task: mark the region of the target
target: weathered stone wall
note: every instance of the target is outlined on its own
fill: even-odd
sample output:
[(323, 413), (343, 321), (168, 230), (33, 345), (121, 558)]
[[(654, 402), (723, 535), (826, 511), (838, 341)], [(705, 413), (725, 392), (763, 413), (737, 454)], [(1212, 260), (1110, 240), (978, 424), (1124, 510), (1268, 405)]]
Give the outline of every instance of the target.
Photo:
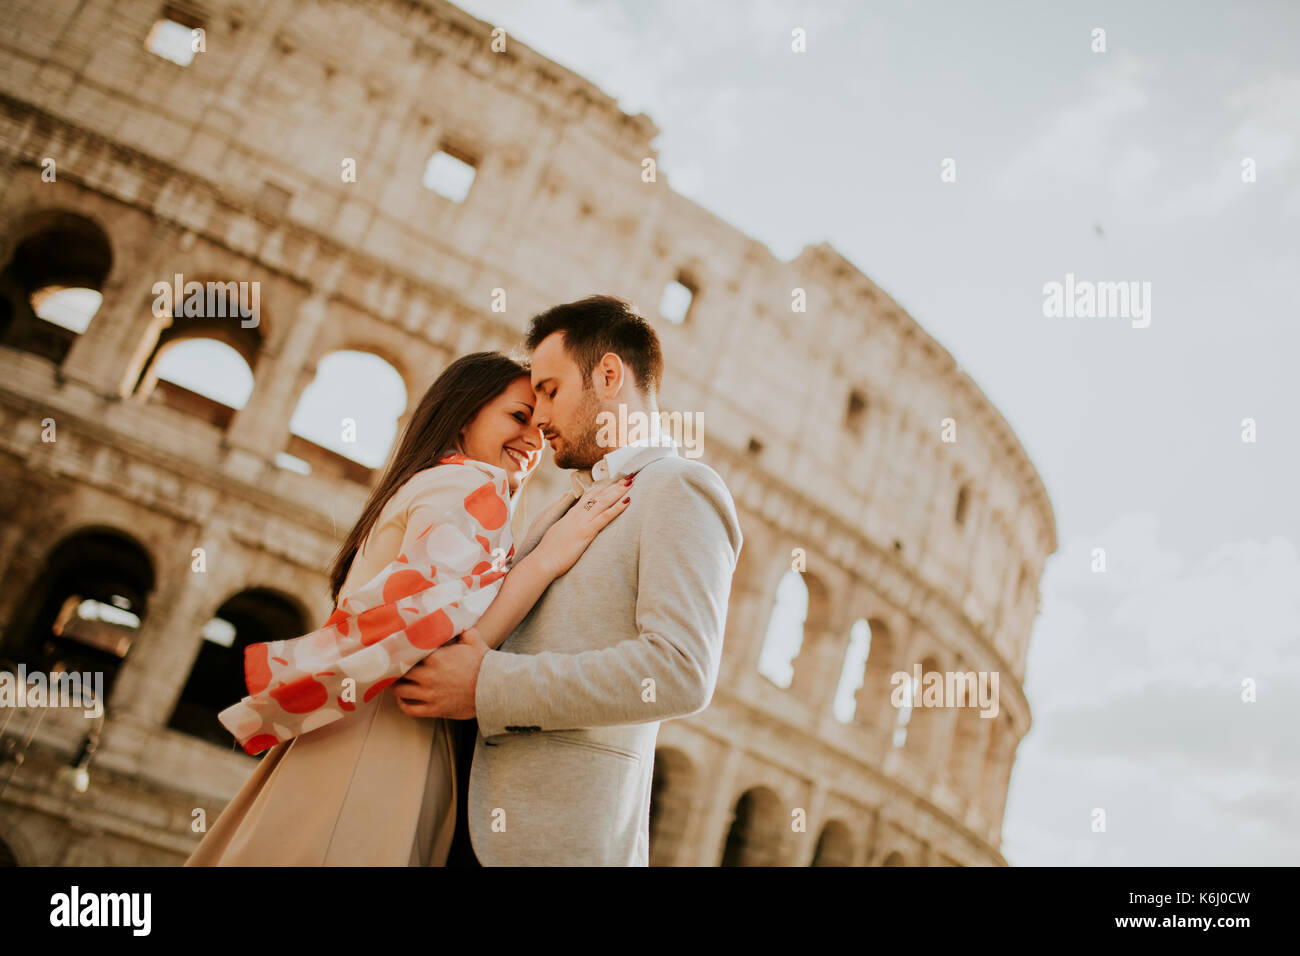
[[(215, 815), (251, 770), (254, 761), (166, 726), (201, 646), (201, 628), (230, 596), (250, 587), (275, 590), (314, 627), (330, 613), (325, 568), (366, 497), (361, 483), (276, 467), (291, 416), (321, 357), (343, 347), (377, 353), (402, 375), (412, 408), (441, 367), (468, 350), (514, 347), (531, 314), (599, 290), (634, 300), (656, 323), (668, 361), (660, 405), (704, 415), (704, 459), (728, 481), (746, 539), (732, 593), (722, 675), (710, 708), (660, 728), (653, 862), (713, 866), (734, 846), (742, 861), (998, 865), (1001, 817), (1016, 746), (1031, 722), (1021, 686), (1043, 561), (1057, 546), (1045, 490), (1010, 428), (950, 356), (869, 279), (824, 243), (787, 262), (670, 189), (668, 174), (641, 180), (657, 129), (646, 116), (628, 117), (601, 91), (510, 38), (505, 54), (490, 50), (490, 27), (445, 2), (185, 3), (167, 9), (204, 25), (207, 48), (184, 68), (147, 53), (142, 43), (163, 9), (155, 3), (9, 2), (0, 13), (0, 263), (52, 218), (72, 214), (100, 231), (113, 252), (99, 313), (59, 361), (0, 343), (0, 633), (13, 634), (54, 546), (75, 533), (104, 528), (147, 554), (156, 579), (141, 631), (115, 682), (88, 792), (75, 793), (57, 780), (85, 737), (85, 719), (67, 711), (46, 713), (19, 768), (0, 763), (0, 837), (25, 864), (181, 862), (192, 844), (191, 808)], [(141, 395), (135, 386), (169, 320), (151, 314), (152, 284), (175, 275), (262, 283), (253, 395), (225, 427)], [(887, 686), (869, 678), (852, 724), (839, 723), (830, 708), (853, 621), (872, 621), (870, 677), (913, 667), (1000, 672), (1000, 716), (987, 721), (966, 710), (914, 711), (905, 746), (895, 749)], [(792, 686), (782, 690), (756, 671), (775, 591), (796, 547), (807, 550), (810, 612)], [(474, 157), (477, 179), (463, 204), (421, 187), (425, 161), (440, 147)], [(660, 290), (675, 279), (696, 291), (684, 323), (657, 319)], [(554, 472), (534, 479), (516, 524), (564, 485)], [(746, 827), (732, 827), (738, 800), (748, 792), (756, 809)], [(866, 404), (853, 423), (845, 421), (851, 393)], [(191, 554), (205, 549), (208, 572), (192, 573)], [(30, 713), (13, 715), (7, 735), (22, 734)], [(956, 422), (957, 442), (939, 440), (945, 418)], [(790, 828), (794, 808), (807, 812), (806, 833)], [(805, 290), (807, 312), (791, 311), (794, 289)], [(56, 421), (57, 441), (42, 441), (43, 420)], [(356, 182), (340, 178), (343, 160), (355, 160)], [(496, 289), (506, 292), (506, 311), (492, 310)], [(41, 178), (48, 157), (58, 178)]]

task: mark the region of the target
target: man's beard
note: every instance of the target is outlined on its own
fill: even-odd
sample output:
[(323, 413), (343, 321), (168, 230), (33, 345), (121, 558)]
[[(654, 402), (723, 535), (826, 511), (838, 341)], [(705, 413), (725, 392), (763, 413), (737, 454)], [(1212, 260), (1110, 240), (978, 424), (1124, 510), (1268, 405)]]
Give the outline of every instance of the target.
[(596, 440), (598, 429), (596, 420), (601, 408), (593, 388), (586, 388), (584, 392), (577, 419), (583, 430), (579, 437), (563, 436), (563, 446), (555, 455), (555, 466), (564, 469), (589, 469), (613, 448), (603, 448)]

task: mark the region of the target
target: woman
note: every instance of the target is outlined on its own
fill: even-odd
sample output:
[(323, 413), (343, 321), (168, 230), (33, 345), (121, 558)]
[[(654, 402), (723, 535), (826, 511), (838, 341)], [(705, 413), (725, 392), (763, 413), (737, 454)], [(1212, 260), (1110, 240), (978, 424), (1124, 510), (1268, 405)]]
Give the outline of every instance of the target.
[(515, 566), (503, 566), (514, 551), (508, 520), (522, 482), (540, 459), (543, 436), (532, 424), (533, 398), (528, 368), (501, 354), (483, 352), (459, 358), (438, 377), (416, 408), (387, 469), (334, 561), (330, 583), (337, 610), (322, 629), (297, 639), (250, 646), (245, 655), (250, 696), (222, 712), (221, 719), (251, 754), (271, 747), (185, 865), (445, 865), (456, 822), (458, 737), (454, 720), (411, 718), (400, 712), (389, 686), (433, 648), (473, 627), (477, 636), (494, 649), (513, 631), (552, 580), (570, 569), (595, 535), (627, 506), (629, 480), (600, 491), (591, 509), (571, 508)]

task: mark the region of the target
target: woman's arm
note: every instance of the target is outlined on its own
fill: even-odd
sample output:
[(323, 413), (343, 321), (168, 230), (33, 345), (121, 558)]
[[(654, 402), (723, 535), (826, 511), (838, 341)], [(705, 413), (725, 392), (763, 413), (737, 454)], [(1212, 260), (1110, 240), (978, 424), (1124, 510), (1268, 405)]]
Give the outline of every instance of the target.
[(496, 597), (473, 626), (484, 642), (496, 650), (524, 619), (551, 582), (569, 570), (599, 531), (626, 508), (630, 481), (618, 481), (598, 493), (591, 510), (576, 505), (549, 528), (538, 545), (509, 570)]
[(549, 585), (559, 574), (554, 571), (554, 565), (545, 553), (538, 554), (543, 548), (540, 544), (509, 570), (496, 597), (474, 625), (475, 630), (490, 648), (496, 649), (524, 618)]

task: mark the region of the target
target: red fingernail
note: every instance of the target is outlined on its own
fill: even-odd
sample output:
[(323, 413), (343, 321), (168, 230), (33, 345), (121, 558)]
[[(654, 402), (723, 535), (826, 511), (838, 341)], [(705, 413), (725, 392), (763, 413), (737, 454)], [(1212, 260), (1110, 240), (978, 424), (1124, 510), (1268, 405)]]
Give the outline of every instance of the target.
[(630, 497), (626, 497), (623, 499), (623, 503), (627, 503), (630, 502)]

